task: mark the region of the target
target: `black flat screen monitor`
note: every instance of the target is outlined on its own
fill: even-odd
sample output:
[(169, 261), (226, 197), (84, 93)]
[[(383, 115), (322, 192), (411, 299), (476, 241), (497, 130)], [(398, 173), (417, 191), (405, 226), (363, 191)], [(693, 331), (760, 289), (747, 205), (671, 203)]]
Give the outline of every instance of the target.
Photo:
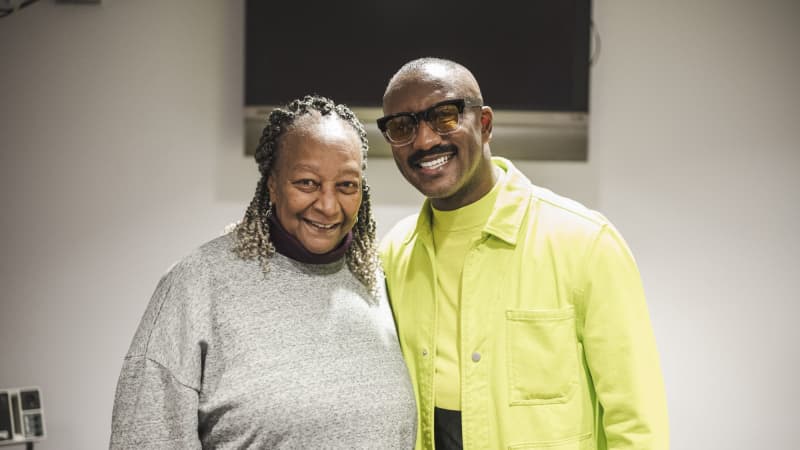
[[(500, 113), (498, 123), (516, 127), (511, 134), (520, 132), (519, 126), (544, 130), (552, 138), (552, 125), (574, 136), (582, 133), (582, 152), (559, 155), (557, 150), (550, 151), (551, 157), (529, 159), (586, 159), (585, 131), (588, 111), (591, 21), (591, 0), (498, 0), (491, 2), (470, 0), (452, 1), (408, 0), (404, 2), (354, 1), (271, 2), (247, 0), (245, 26), (245, 108), (254, 126), (270, 108), (310, 93), (320, 94), (358, 109), (357, 113), (368, 126), (380, 113), (381, 98), (389, 78), (403, 63), (419, 57), (430, 56), (452, 59), (471, 70), (479, 82), (485, 102)], [(517, 145), (525, 146), (529, 137), (523, 132)], [(525, 158), (528, 151), (523, 149), (520, 157)]]

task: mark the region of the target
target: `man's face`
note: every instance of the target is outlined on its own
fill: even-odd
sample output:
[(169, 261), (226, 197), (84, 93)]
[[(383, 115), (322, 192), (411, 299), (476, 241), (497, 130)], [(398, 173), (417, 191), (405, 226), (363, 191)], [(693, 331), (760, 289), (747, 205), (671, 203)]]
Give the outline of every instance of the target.
[[(455, 209), (475, 201), (490, 190), (493, 182), (490, 158), (487, 148), (484, 152), (484, 144), (489, 140), (489, 131), (484, 131), (487, 127), (482, 127), (481, 116), (491, 124), (491, 110), (487, 107), (464, 107), (459, 128), (449, 134), (438, 134), (425, 119), (419, 121), (415, 138), (406, 145), (391, 145), (395, 161), (402, 174), (414, 187), (431, 200), (436, 208), (446, 210)], [(396, 84), (384, 100), (383, 109), (385, 115), (407, 112), (419, 113), (442, 101), (466, 98), (457, 93), (450, 83), (430, 79), (405, 81)]]

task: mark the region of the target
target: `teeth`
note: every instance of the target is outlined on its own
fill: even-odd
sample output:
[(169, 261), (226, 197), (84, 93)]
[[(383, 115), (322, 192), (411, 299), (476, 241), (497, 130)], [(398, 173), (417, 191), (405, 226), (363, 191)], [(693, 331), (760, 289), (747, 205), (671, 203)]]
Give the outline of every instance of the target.
[(427, 169), (431, 169), (440, 167), (446, 163), (451, 157), (450, 155), (446, 155), (431, 161), (420, 162), (419, 165), (423, 168)]
[(316, 227), (323, 229), (331, 229), (335, 227), (336, 225), (335, 223), (326, 225), (327, 224), (324, 224), (308, 220), (309, 223)]

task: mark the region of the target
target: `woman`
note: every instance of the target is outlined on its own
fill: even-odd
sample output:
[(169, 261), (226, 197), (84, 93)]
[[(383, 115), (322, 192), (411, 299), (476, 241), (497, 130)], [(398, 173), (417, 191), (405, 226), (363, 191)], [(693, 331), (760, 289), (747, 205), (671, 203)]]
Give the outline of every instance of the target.
[(363, 126), (348, 108), (323, 97), (307, 96), (271, 112), (255, 155), (261, 175), (254, 197), (241, 222), (231, 232), (204, 245), (174, 266), (161, 280), (138, 329), (120, 374), (112, 420), (111, 448), (410, 448), (414, 447), (416, 419), (414, 396), (397, 340), (378, 265), (369, 193), (363, 174), (368, 146)]

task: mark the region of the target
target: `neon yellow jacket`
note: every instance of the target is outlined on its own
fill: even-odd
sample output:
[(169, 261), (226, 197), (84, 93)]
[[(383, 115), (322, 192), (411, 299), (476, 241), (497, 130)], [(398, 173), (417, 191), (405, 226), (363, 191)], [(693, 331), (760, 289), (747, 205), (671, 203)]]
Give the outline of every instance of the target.
[[(495, 208), (477, 244), (469, 250), (464, 260), (460, 321), (462, 435), (465, 449), (529, 449), (563, 450), (614, 449), (660, 450), (668, 448), (668, 425), (665, 396), (657, 352), (638, 269), (628, 248), (615, 228), (599, 213), (533, 184), (507, 160), (494, 157), (493, 162), (506, 171)], [(417, 449), (433, 449), (434, 363), (437, 313), (435, 296), (436, 274), (433, 255), (430, 206), (426, 200), (421, 213), (399, 222), (381, 243), (381, 255), (403, 352), (413, 381), (419, 413)]]

